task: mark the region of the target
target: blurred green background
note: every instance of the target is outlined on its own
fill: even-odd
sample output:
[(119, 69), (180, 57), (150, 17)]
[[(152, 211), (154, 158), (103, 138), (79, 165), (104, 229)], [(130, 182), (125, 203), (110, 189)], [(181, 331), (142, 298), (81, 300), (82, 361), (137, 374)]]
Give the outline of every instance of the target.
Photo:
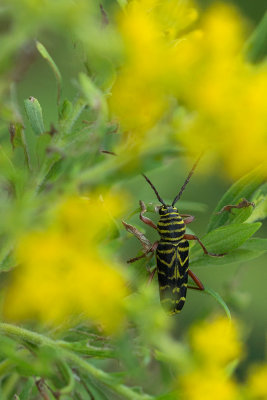
[[(248, 349), (247, 360), (261, 360), (264, 356), (266, 345), (266, 333), (267, 319), (266, 308), (267, 256), (239, 265), (231, 264), (227, 266), (211, 268), (200, 268), (195, 272), (204, 284), (220, 293), (227, 303), (235, 316), (243, 321), (245, 331), (247, 335)], [(36, 97), (42, 106), (45, 120), (48, 125), (56, 121), (56, 86), (53, 74), (45, 62), (35, 49), (34, 43), (28, 43), (24, 50), (27, 57), (24, 65), (21, 59), (17, 66), (14, 77), (17, 81), (18, 101), (22, 111), (24, 99), (30, 96)], [(183, 200), (196, 201), (206, 204), (208, 208), (203, 212), (190, 212), (190, 210), (180, 210), (195, 215), (197, 220), (189, 227), (201, 238), (207, 229), (207, 222), (217, 203), (232, 182), (220, 174), (218, 165), (218, 170), (207, 176), (196, 172), (183, 195)], [(62, 98), (73, 98), (76, 94), (76, 80), (79, 72), (86, 70), (82, 52), (75, 43), (71, 43), (63, 37), (44, 31), (38, 38), (46, 47), (57, 64), (62, 75), (64, 84)], [(185, 164), (171, 159), (164, 167), (150, 171), (146, 171), (164, 199), (173, 198), (177, 193), (188, 173), (188, 169)], [(216, 310), (220, 310), (218, 305), (213, 298), (204, 295), (196, 291), (189, 291), (187, 301), (182, 313), (176, 317), (176, 327), (175, 334), (180, 337), (186, 332), (187, 328), (192, 321), (203, 317), (212, 307)], [(155, 202), (154, 194), (141, 175), (124, 182), (123, 186), (131, 195), (132, 199), (131, 208), (137, 208), (139, 199)], [(266, 0), (250, 1), (239, 0), (234, 2), (249, 22), (248, 26), (252, 29), (262, 17), (266, 8)], [(140, 247), (134, 237), (128, 240), (128, 245), (122, 251), (123, 260), (134, 257)], [(267, 230), (266, 223), (259, 232), (258, 236), (266, 237)], [(103, 6), (107, 8), (114, 6), (114, 1), (103, 1)], [(157, 236), (148, 227), (147, 234), (152, 241)], [(214, 2), (201, 0), (200, 5), (204, 7)], [(129, 220), (139, 224), (138, 218)], [(155, 278), (153, 285), (158, 290)], [(125, 264), (125, 268), (136, 268), (129, 266)], [(6, 131), (1, 133), (6, 136)], [(232, 150), (238, 152), (238, 148)]]

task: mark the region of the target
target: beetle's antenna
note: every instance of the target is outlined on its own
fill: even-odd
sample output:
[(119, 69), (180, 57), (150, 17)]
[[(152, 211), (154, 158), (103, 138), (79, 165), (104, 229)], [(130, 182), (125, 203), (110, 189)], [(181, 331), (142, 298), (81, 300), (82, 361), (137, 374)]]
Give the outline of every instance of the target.
[(173, 207), (175, 204), (180, 198), (191, 177), (193, 175), (194, 171), (198, 164), (202, 156), (202, 152), (201, 154), (198, 158), (194, 164), (185, 181), (178, 194), (175, 198), (172, 204)]
[(166, 205), (162, 199), (154, 186), (150, 180), (143, 174), (142, 174), (143, 176), (152, 188), (155, 193), (157, 197), (161, 204), (162, 203), (165, 207)]

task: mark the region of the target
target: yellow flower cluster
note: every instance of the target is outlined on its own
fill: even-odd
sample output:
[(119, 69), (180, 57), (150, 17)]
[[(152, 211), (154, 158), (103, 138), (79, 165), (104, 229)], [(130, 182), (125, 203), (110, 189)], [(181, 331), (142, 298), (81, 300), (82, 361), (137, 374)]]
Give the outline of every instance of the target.
[(195, 358), (192, 362), (189, 370), (179, 378), (179, 391), (181, 391), (181, 398), (185, 400), (213, 400), (216, 392), (216, 399), (221, 400), (238, 400), (238, 387), (234, 380), (229, 377), (229, 373), (227, 373), (226, 366), (242, 355), (242, 349), (237, 326), (224, 317), (219, 317), (211, 321), (204, 321), (192, 328), (190, 338), (192, 350)]
[(200, 34), (194, 33), (176, 47), (177, 55), (175, 62), (175, 66), (180, 94), (191, 116), (180, 125), (180, 121), (176, 127), (177, 137), (189, 150), (210, 149), (223, 161), (226, 170), (232, 177), (238, 177), (266, 160), (267, 150), (267, 104), (266, 100), (267, 82), (267, 64), (251, 65), (244, 60), (242, 49), (245, 41), (242, 24), (236, 12), (226, 6), (216, 5), (203, 17)]
[(235, 323), (230, 321), (223, 317), (219, 317), (211, 322), (209, 321), (204, 321), (197, 325), (192, 327), (190, 336), (191, 348), (205, 364), (211, 364), (224, 365), (240, 357), (242, 353), (242, 346), (240, 340), (238, 329)]
[(260, 364), (252, 367), (250, 373), (248, 377), (248, 386), (249, 398), (255, 400), (266, 400), (267, 398), (267, 364)]
[(149, 0), (135, 0), (130, 2), (128, 7), (118, 20), (118, 26), (125, 45), (125, 60), (112, 91), (112, 96), (110, 100), (110, 106), (112, 111), (118, 118), (121, 125), (127, 136), (126, 142), (128, 152), (132, 150), (142, 151), (146, 147), (152, 147), (159, 138), (156, 134), (149, 135), (149, 130), (155, 126), (169, 106), (169, 95), (173, 77), (170, 73), (172, 62), (171, 44), (179, 30), (186, 28), (196, 17), (196, 11), (174, 0), (167, 1)]
[(267, 363), (255, 365), (250, 369), (247, 379), (242, 383), (236, 381), (233, 376), (235, 367), (243, 356), (244, 350), (240, 335), (240, 329), (236, 321), (230, 322), (226, 317), (218, 317), (211, 320), (205, 320), (195, 325), (191, 328), (189, 336), (190, 350), (190, 360), (181, 370), (178, 380), (177, 398), (185, 400), (212, 400), (215, 398), (219, 400), (267, 400)]
[(255, 365), (253, 368), (252, 366), (250, 373), (248, 377), (248, 387), (249, 393), (251, 398), (257, 400), (266, 400), (267, 398), (267, 364), (263, 364), (259, 365)]
[[(128, 152), (134, 149), (140, 152), (145, 148), (152, 147), (172, 138), (172, 133), (167, 138), (160, 128), (160, 123), (168, 114), (169, 127), (174, 133), (178, 144), (182, 144), (191, 152), (199, 153), (200, 149), (211, 150), (215, 157), (222, 160), (226, 171), (232, 176), (236, 177), (267, 159), (267, 115), (266, 111), (267, 73), (267, 64), (251, 65), (245, 61), (242, 51), (245, 41), (243, 23), (235, 10), (225, 5), (215, 5), (203, 15), (196, 29), (192, 30), (192, 23), (196, 21), (198, 13), (191, 3), (177, 0), (132, 0), (118, 21), (118, 26), (125, 45), (125, 59), (113, 88), (110, 103), (111, 110), (118, 118), (125, 133), (124, 140), (127, 144)], [(177, 103), (174, 108), (174, 98)]]
[[(11, 320), (38, 320), (50, 324), (71, 323), (73, 317), (87, 319), (103, 326), (106, 331), (113, 332), (121, 328), (124, 317), (123, 300), (127, 293), (125, 279), (117, 263), (104, 257), (105, 248), (102, 242), (108, 240), (111, 234), (114, 223), (113, 218), (120, 213), (122, 197), (107, 195), (104, 200), (93, 194), (90, 198), (70, 197), (66, 199), (57, 207), (52, 224), (43, 231), (29, 233), (20, 240), (16, 252), (18, 266), (15, 270), (12, 281), (7, 290), (4, 305), (4, 315)], [(98, 245), (100, 240), (102, 246)]]

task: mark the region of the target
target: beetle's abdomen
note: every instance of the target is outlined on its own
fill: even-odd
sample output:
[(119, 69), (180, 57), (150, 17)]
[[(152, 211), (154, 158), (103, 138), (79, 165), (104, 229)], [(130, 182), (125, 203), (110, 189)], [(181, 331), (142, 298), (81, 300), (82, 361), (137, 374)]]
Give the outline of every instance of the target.
[(160, 241), (157, 248), (156, 253), (159, 288), (161, 304), (167, 313), (172, 315), (180, 312), (184, 305), (186, 297), (188, 276), (188, 269), (189, 261), (188, 257), (189, 249), (189, 244), (187, 240), (183, 239), (176, 245), (171, 244), (173, 243)]
[(169, 241), (172, 243), (179, 242), (183, 237), (185, 233), (185, 224), (182, 218), (178, 212), (170, 212), (161, 216), (157, 226), (159, 234), (160, 234), (161, 238), (161, 240), (165, 241)]

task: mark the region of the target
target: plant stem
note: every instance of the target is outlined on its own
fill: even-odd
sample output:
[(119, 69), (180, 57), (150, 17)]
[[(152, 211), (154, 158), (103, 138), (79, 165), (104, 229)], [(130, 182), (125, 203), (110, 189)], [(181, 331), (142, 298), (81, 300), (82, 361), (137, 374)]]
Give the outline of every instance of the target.
[(108, 374), (100, 369), (97, 368), (76, 354), (69, 350), (65, 349), (66, 345), (62, 346), (63, 341), (55, 341), (41, 334), (33, 332), (28, 330), (11, 324), (5, 323), (0, 323), (0, 333), (12, 336), (29, 342), (29, 341), (39, 346), (45, 345), (53, 348), (58, 350), (63, 357), (65, 359), (79, 367), (91, 375), (91, 376), (104, 384), (120, 395), (124, 396), (125, 399), (136, 400), (150, 400), (153, 398), (149, 395), (145, 394), (140, 394), (136, 392), (130, 388), (120, 383), (119, 383)]

